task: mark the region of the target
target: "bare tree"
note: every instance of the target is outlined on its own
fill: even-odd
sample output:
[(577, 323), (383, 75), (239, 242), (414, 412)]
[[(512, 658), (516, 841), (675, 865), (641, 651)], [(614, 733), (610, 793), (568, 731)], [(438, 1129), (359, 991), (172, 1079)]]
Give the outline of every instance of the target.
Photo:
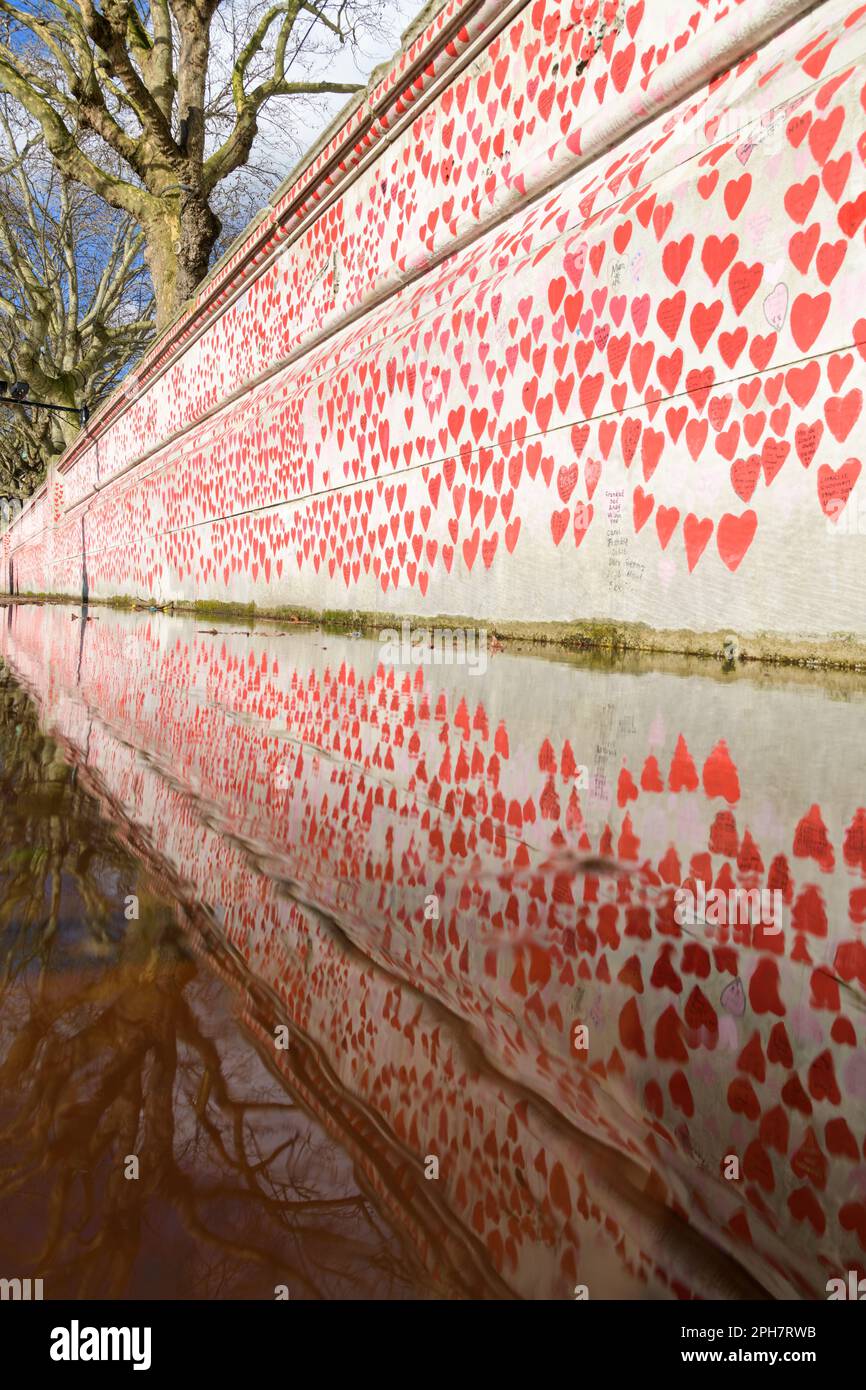
[(248, 162), (264, 108), (278, 99), (356, 92), (360, 84), (334, 80), (332, 70), (316, 75), (328, 53), (348, 42), (354, 47), (386, 23), (386, 0), (223, 0), (221, 15), (232, 22), (213, 27), (221, 0), (46, 0), (31, 10), (0, 0), (9, 31), (0, 45), (0, 84), (38, 124), (59, 169), (135, 220), (145, 233), (147, 260), (155, 286), (159, 325), (166, 323), (204, 277), (221, 228), (213, 197), (220, 184)]
[[(22, 502), (32, 494), (44, 479), (48, 460), (52, 455), (54, 448), (50, 418), (46, 412), (30, 412), (20, 407), (0, 406), (0, 503)], [(6, 519), (6, 511), (0, 511), (0, 518)]]
[[(129, 213), (119, 213), (59, 170), (36, 130), (22, 126), (8, 97), (0, 102), (0, 377), (28, 382), (32, 397), (72, 412), (99, 399), (114, 386), (154, 335), (153, 291), (143, 256), (144, 236)], [(45, 464), (64, 450), (78, 432), (78, 415), (40, 411), (4, 404), (0, 409), (0, 490), (6, 496), (26, 495), (43, 472)]]

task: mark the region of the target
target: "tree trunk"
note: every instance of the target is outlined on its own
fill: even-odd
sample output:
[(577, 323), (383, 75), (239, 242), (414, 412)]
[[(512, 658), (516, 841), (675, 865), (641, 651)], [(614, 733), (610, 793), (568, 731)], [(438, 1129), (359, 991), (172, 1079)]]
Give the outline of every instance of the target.
[(204, 199), (194, 195), (187, 195), (182, 205), (177, 277), (175, 287), (174, 313), (178, 311), (184, 303), (194, 292), (207, 273), (211, 255), (221, 229), (221, 221), (212, 211)]
[(183, 202), (178, 204), (176, 212), (144, 227), (147, 240), (145, 256), (152, 279), (156, 301), (156, 325), (159, 332), (168, 325), (193, 293), (207, 272), (212, 251), (221, 230), (221, 223), (202, 196), (192, 193), (182, 193)]

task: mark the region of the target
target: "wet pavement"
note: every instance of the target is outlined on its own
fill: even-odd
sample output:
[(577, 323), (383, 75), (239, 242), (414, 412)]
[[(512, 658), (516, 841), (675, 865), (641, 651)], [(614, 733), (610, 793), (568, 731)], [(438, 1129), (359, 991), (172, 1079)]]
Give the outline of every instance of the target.
[[(42, 1277), (46, 1297), (455, 1298), (823, 1298), (828, 1278), (866, 1268), (866, 1015), (866, 851), (862, 679), (847, 675), (679, 661), (492, 652), (480, 667), (388, 664), (379, 641), (315, 629), (22, 603), (5, 609), (0, 630), (0, 769), (4, 807), (0, 853), (0, 1254), (4, 1277)], [(759, 889), (778, 907), (774, 919), (682, 917), (681, 893), (707, 903), (715, 889), (724, 905)]]

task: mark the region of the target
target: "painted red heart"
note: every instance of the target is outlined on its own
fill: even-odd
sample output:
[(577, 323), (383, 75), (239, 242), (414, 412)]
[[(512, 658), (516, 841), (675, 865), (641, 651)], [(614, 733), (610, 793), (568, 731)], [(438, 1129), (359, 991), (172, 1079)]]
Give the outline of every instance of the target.
[(723, 562), (732, 573), (736, 571), (752, 543), (757, 529), (758, 519), (756, 513), (751, 509), (738, 516), (727, 513), (720, 520), (716, 535), (718, 551)]
[(791, 329), (795, 342), (802, 352), (808, 352), (818, 337), (826, 321), (831, 303), (830, 293), (824, 292), (814, 297), (802, 292), (794, 301), (791, 312)]
[(851, 492), (859, 477), (861, 470), (860, 460), (849, 458), (837, 470), (826, 464), (819, 466), (817, 477), (817, 487), (820, 506), (825, 515), (836, 524), (844, 509)]

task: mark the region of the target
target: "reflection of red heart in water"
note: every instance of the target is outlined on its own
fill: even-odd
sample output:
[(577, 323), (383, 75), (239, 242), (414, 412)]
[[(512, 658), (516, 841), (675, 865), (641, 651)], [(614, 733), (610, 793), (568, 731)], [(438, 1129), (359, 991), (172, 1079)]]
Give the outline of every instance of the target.
[(814, 1059), (810, 1067), (808, 1077), (808, 1086), (809, 1092), (813, 1099), (818, 1100), (829, 1099), (833, 1105), (838, 1106), (841, 1098), (836, 1079), (832, 1055), (826, 1048), (819, 1056)]
[(819, 807), (816, 803), (800, 821), (794, 834), (793, 851), (796, 858), (814, 858), (824, 872), (831, 872), (835, 865), (835, 856)]
[(816, 1233), (823, 1234), (826, 1227), (826, 1219), (814, 1193), (807, 1187), (797, 1189), (788, 1197), (788, 1207), (797, 1222), (809, 1221)]
[(779, 971), (775, 961), (763, 958), (758, 964), (749, 982), (749, 1000), (754, 1011), (759, 1014), (771, 1012), (780, 1017), (784, 1016), (786, 1011), (779, 996)]
[(704, 789), (708, 798), (721, 797), (732, 804), (739, 800), (740, 792), (737, 771), (724, 740), (720, 740), (708, 756), (704, 765), (702, 774)]
[(658, 1060), (687, 1061), (689, 1055), (682, 1039), (682, 1024), (673, 1006), (669, 1006), (662, 1014), (657, 1021), (654, 1038), (654, 1049)]
[(852, 868), (860, 868), (861, 872), (866, 872), (866, 809), (859, 807), (846, 831), (843, 846), (843, 853), (846, 864)]
[(651, 984), (653, 988), (658, 990), (667, 988), (675, 993), (679, 993), (682, 987), (682, 983), (672, 964), (671, 957), (673, 949), (672, 945), (668, 943), (662, 947), (654, 966), (651, 978)]
[(717, 1014), (697, 984), (693, 989), (686, 1003), (684, 1011), (685, 1020), (691, 1030), (706, 1029), (712, 1036), (718, 1032), (718, 1023)]
[(801, 1145), (791, 1158), (791, 1168), (797, 1177), (808, 1181), (815, 1187), (822, 1191), (826, 1185), (827, 1173), (826, 1158), (819, 1146), (814, 1131), (809, 1128)]
[(738, 1076), (729, 1085), (727, 1095), (728, 1108), (733, 1112), (745, 1114), (748, 1119), (756, 1121), (761, 1112), (760, 1104), (751, 1084), (747, 1078)]
[(668, 783), (670, 790), (676, 793), (682, 790), (693, 791), (698, 788), (698, 777), (694, 762), (682, 735), (680, 735), (676, 746), (669, 773)]
[(638, 790), (630, 773), (627, 767), (624, 766), (621, 770), (619, 775), (617, 791), (617, 800), (620, 808), (624, 807), (629, 800), (637, 800), (638, 796)]
[(743, 1161), (743, 1173), (749, 1179), (756, 1182), (768, 1192), (773, 1192), (775, 1188), (775, 1177), (771, 1158), (759, 1140), (753, 1140), (747, 1147)]
[(739, 848), (739, 839), (735, 819), (730, 812), (720, 811), (717, 815), (711, 828), (708, 843), (709, 851), (733, 858), (737, 856)]
[(843, 1117), (838, 1117), (827, 1122), (825, 1129), (825, 1137), (828, 1153), (834, 1156), (845, 1157), (856, 1163), (860, 1157), (857, 1142), (846, 1121)]
[(640, 994), (644, 993), (644, 986), (639, 957), (633, 954), (626, 962), (617, 976), (618, 982), (623, 984)]
[(682, 1111), (688, 1118), (694, 1114), (694, 1101), (685, 1074), (681, 1071), (677, 1071), (671, 1077), (669, 1083), (669, 1089), (674, 1106)]
[(643, 1059), (647, 1057), (645, 1040), (638, 1007), (636, 999), (630, 998), (620, 1012), (619, 1021), (619, 1034), (622, 1045), (628, 1051), (633, 1052)]
[(839, 1210), (839, 1223), (845, 1231), (856, 1231), (861, 1248), (866, 1249), (866, 1206), (859, 1203), (847, 1203)]
[(763, 1052), (760, 1033), (755, 1031), (746, 1046), (742, 1051), (737, 1061), (737, 1067), (753, 1076), (758, 1081), (763, 1083), (766, 1076), (766, 1065)]
[(653, 755), (648, 755), (641, 776), (641, 789), (647, 792), (661, 793), (664, 789), (657, 760)]
[(813, 1108), (808, 1096), (805, 1091), (799, 1078), (795, 1073), (790, 1076), (783, 1087), (781, 1093), (781, 1099), (788, 1108), (797, 1110), (807, 1116), (811, 1116)]
[(759, 1134), (762, 1141), (766, 1146), (774, 1148), (783, 1155), (787, 1153), (789, 1138), (789, 1124), (787, 1116), (781, 1106), (776, 1106), (762, 1117)]
[(645, 1102), (647, 1110), (660, 1120), (664, 1112), (664, 1099), (661, 1088), (657, 1082), (653, 1080), (647, 1083), (645, 1090)]
[(788, 1069), (793, 1066), (793, 1054), (789, 1038), (784, 1024), (780, 1022), (775, 1024), (771, 1032), (767, 1047), (767, 1055), (770, 1062), (779, 1064)]

